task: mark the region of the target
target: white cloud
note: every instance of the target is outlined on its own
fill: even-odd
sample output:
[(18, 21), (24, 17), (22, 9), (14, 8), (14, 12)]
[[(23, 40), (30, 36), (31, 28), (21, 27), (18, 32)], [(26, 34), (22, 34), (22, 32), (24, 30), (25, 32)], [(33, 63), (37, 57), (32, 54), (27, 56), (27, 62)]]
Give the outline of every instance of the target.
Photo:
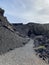
[[(7, 15), (7, 17), (8, 17), (9, 21), (12, 21), (12, 22), (15, 21), (15, 22), (18, 21), (19, 22), (19, 21), (22, 21), (23, 22), (26, 23), (26, 20), (27, 22), (38, 22), (38, 23), (46, 23), (47, 22), (48, 23), (49, 22), (49, 0), (11, 0), (9, 1), (9, 0), (2, 0), (2, 1), (0, 1), (0, 6), (5, 9), (6, 11), (5, 15)], [(14, 20), (14, 18), (17, 18)], [(9, 18), (9, 17), (11, 17)], [(10, 19), (11, 18), (11, 19)], [(12, 20), (13, 19), (13, 20)]]

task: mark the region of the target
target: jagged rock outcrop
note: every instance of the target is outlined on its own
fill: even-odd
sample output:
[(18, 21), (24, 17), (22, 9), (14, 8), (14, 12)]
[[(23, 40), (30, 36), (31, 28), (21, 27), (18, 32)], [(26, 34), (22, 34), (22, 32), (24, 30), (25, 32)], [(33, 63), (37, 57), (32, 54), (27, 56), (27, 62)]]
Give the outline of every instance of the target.
[(0, 8), (0, 16), (3, 16), (4, 14), (4, 10)]
[(3, 16), (4, 12), (4, 10), (2, 9), (0, 9), (0, 15), (1, 13), (0, 18), (0, 54), (2, 54), (6, 52), (15, 48), (21, 47), (25, 44), (24, 43), (26, 44), (28, 41), (28, 39), (26, 38), (24, 38), (18, 35), (14, 30), (14, 28), (12, 24), (10, 24), (5, 16)]
[(13, 27), (12, 24), (10, 24), (6, 17), (4, 15), (4, 10), (0, 8), (0, 26), (2, 26), (6, 27), (12, 31), (13, 31)]
[(34, 23), (22, 24), (15, 24), (17, 23), (13, 24), (15, 28), (15, 30), (20, 32), (22, 34), (26, 36), (30, 35), (28, 36), (32, 38), (35, 36), (42, 35), (47, 35), (45, 36), (49, 37), (49, 24), (40, 24)]
[(49, 39), (48, 38), (41, 35), (42, 36), (36, 36), (34, 39), (34, 50), (36, 51), (36, 55), (37, 55), (41, 58), (47, 63), (49, 63)]

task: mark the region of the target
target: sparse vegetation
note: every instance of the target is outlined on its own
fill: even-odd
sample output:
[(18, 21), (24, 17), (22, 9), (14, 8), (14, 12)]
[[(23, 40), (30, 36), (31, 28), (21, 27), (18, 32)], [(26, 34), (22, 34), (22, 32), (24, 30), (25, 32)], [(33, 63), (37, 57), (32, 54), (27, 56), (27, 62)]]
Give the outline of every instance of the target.
[[(39, 57), (43, 59), (43, 60), (49, 63), (49, 39), (46, 37), (45, 37), (41, 36), (43, 37), (39, 36), (40, 37), (37, 36), (34, 40), (34, 49), (36, 52), (38, 56), (39, 54)], [(48, 61), (46, 61), (46, 60), (47, 60)]]

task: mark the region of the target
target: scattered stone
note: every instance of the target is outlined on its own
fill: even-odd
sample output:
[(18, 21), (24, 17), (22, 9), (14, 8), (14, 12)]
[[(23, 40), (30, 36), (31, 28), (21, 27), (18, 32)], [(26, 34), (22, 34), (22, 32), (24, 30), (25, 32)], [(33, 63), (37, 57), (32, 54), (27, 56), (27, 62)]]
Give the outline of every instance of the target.
[[(49, 63), (49, 39), (47, 37), (44, 37), (44, 36), (37, 36), (37, 37), (35, 37), (35, 39), (34, 39), (34, 49), (38, 56), (39, 55), (40, 58), (42, 58), (45, 61), (47, 60), (48, 63)], [(47, 59), (48, 59), (48, 60)]]

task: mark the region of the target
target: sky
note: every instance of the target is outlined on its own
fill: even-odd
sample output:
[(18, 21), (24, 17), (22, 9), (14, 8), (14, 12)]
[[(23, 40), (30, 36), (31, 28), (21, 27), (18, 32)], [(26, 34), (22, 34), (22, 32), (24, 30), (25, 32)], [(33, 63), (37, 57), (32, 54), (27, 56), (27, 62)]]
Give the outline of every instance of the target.
[(9, 22), (12, 23), (24, 23), (25, 24), (29, 22), (42, 23), (49, 23), (49, 0), (0, 0), (0, 7), (4, 9), (5, 11), (5, 15), (3, 16), (6, 16)]

